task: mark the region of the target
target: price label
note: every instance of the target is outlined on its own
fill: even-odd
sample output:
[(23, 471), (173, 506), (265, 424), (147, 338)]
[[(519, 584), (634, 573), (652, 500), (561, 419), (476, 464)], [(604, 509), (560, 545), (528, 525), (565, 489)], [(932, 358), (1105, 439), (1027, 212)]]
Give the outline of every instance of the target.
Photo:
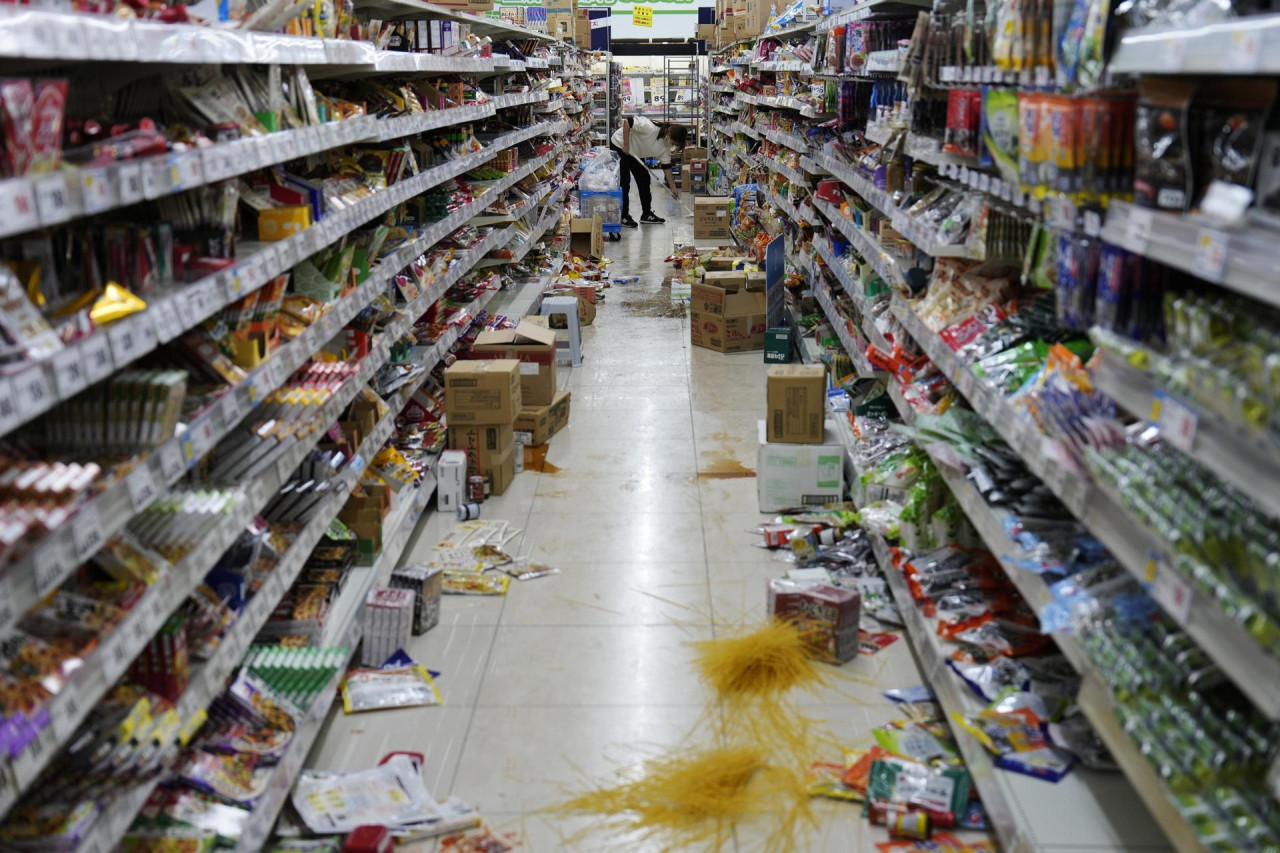
[(141, 163), (121, 163), (116, 169), (116, 175), (120, 204), (125, 205), (136, 203), (145, 199), (145, 189)]
[(1151, 211), (1135, 206), (1129, 206), (1125, 227), (1125, 244), (1131, 251), (1142, 253), (1146, 251), (1151, 237), (1153, 220)]
[(1196, 412), (1181, 401), (1157, 389), (1153, 397), (1150, 420), (1159, 427), (1161, 435), (1171, 444), (1184, 452), (1190, 453), (1194, 445), (1198, 422), (1198, 416)]
[(1180, 71), (1184, 64), (1186, 44), (1183, 39), (1172, 36), (1167, 36), (1159, 44), (1157, 62), (1158, 70), (1171, 73)]
[(66, 575), (66, 567), (74, 564), (67, 549), (65, 540), (55, 534), (44, 541), (33, 553), (33, 564), (37, 594), (42, 597), (58, 587)]
[(115, 363), (122, 366), (129, 363), (142, 354), (141, 337), (134, 323), (130, 321), (117, 323), (109, 328), (108, 333), (112, 355)]
[(69, 16), (59, 20), (58, 26), (54, 28), (54, 37), (59, 55), (71, 60), (81, 59), (87, 56), (87, 47), (83, 30), (79, 22)]
[(149, 466), (145, 463), (136, 467), (126, 478), (126, 485), (130, 496), (130, 500), (135, 512), (140, 512), (158, 497), (159, 490)]
[(81, 343), (80, 347), (84, 369), (87, 378), (88, 384), (92, 384), (112, 374), (115, 368), (110, 342), (108, 335), (99, 330)]
[(100, 521), (98, 510), (95, 504), (90, 503), (81, 507), (72, 521), (72, 537), (77, 558), (82, 562), (88, 559), (100, 549), (105, 540)]
[(55, 735), (59, 742), (66, 742), (74, 733), (82, 715), (81, 701), (74, 687), (67, 687), (52, 704), (52, 722)]
[(188, 455), (190, 461), (201, 458), (212, 449), (216, 442), (216, 433), (211, 417), (205, 416), (198, 420), (184, 438), (188, 439), (184, 452)]
[(36, 180), (34, 186), (41, 224), (50, 225), (66, 221), (74, 215), (65, 177), (58, 174)]
[(1225, 233), (1213, 229), (1203, 228), (1199, 230), (1193, 261), (1193, 273), (1212, 282), (1221, 282), (1225, 269), (1229, 239)]
[(172, 193), (174, 186), (174, 176), (166, 157), (152, 157), (144, 161), (142, 165), (142, 173), (145, 193), (148, 198), (154, 199)]
[(0, 181), (0, 209), (3, 213), (0, 218), (4, 222), (3, 229), (5, 233), (16, 233), (40, 227), (41, 222), (33, 184), (25, 177)]
[(154, 314), (153, 321), (153, 327), (159, 342), (167, 342), (181, 335), (184, 330), (183, 324), (176, 305), (172, 300), (167, 300), (153, 306), (149, 314)]
[(161, 475), (166, 483), (172, 483), (182, 476), (186, 469), (181, 440), (170, 440), (161, 445), (158, 451), (160, 462)]
[(20, 416), (25, 419), (33, 418), (48, 409), (56, 400), (43, 367), (33, 367), (11, 380), (13, 392)]
[(1225, 54), (1226, 67), (1228, 71), (1240, 73), (1256, 73), (1259, 67), (1261, 40), (1260, 34), (1257, 30), (1250, 28), (1241, 28), (1231, 33), (1231, 47)]
[(1193, 598), (1190, 582), (1166, 566), (1161, 565), (1150, 587), (1151, 597), (1180, 625), (1184, 627), (1188, 624)]
[(198, 186), (204, 183), (202, 162), (198, 152), (192, 152), (178, 156), (178, 166), (182, 185), (187, 188)]
[(12, 579), (6, 574), (0, 576), (0, 628), (6, 627), (19, 615), (14, 608), (14, 593)]
[(243, 413), (238, 394), (233, 389), (222, 397), (221, 404), (223, 422), (228, 429), (238, 423)]
[(87, 387), (88, 379), (83, 360), (82, 354), (79, 347), (71, 346), (64, 349), (53, 358), (52, 362), (58, 394), (60, 398), (65, 400)]
[(112, 185), (113, 173), (110, 169), (104, 167), (81, 170), (81, 192), (85, 212), (90, 214), (102, 211), (114, 206), (115, 192)]

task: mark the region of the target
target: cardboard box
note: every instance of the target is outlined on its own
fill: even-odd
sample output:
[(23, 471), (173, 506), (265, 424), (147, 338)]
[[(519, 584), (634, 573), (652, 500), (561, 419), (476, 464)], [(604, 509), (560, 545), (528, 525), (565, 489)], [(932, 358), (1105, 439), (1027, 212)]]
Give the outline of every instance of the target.
[(486, 494), (492, 496), (498, 496), (503, 494), (511, 484), (515, 476), (515, 456), (517, 447), (514, 442), (500, 456), (491, 459), (481, 466), (479, 474), (485, 479)]
[(514, 424), (515, 432), (524, 434), (521, 437), (528, 446), (541, 446), (569, 422), (571, 395), (567, 390), (557, 394), (555, 400), (549, 405), (523, 407)]
[(467, 468), (468, 460), (465, 452), (447, 450), (442, 453), (437, 466), (437, 511), (448, 514), (454, 513), (461, 504), (466, 502)]
[(694, 240), (715, 240), (730, 239), (732, 235), (729, 228), (730, 220), (731, 199), (724, 197), (707, 197), (694, 199)]
[(572, 218), (570, 234), (570, 250), (582, 256), (597, 259), (602, 258), (604, 253), (601, 218), (597, 215), (589, 218), (579, 217)]
[(459, 360), (446, 369), (444, 377), (447, 422), (452, 426), (483, 424), (508, 424), (513, 422), (522, 405), (520, 369), (520, 362), (513, 359), (488, 359), (484, 360)]
[(500, 457), (515, 444), (513, 423), (500, 425), (450, 426), (447, 432), (448, 449), (467, 453), (467, 477), (482, 474), (484, 468)]
[(761, 512), (775, 512), (801, 506), (818, 506), (841, 499), (844, 486), (844, 471), (843, 460), (846, 449), (836, 433), (833, 421), (825, 423), (824, 444), (780, 444), (767, 442), (765, 420), (758, 421), (759, 444), (757, 466), (758, 505)]
[(575, 21), (571, 10), (562, 12), (548, 10), (547, 17), (548, 34), (553, 38), (560, 40), (568, 39), (572, 40), (575, 36)]
[(792, 352), (792, 329), (788, 327), (777, 327), (766, 330), (764, 353), (764, 363), (786, 364), (791, 362)]
[(702, 282), (691, 285), (690, 304), (690, 339), (692, 345), (727, 353), (762, 349), (767, 325), (765, 293), (761, 290), (747, 289), (743, 273), (707, 273)]
[(514, 329), (481, 332), (472, 346), (470, 356), (474, 358), (492, 358), (513, 359), (521, 362), (519, 367), (522, 405), (538, 405), (552, 403), (557, 385), (556, 362), (556, 335), (554, 331), (522, 319)]
[(707, 257), (703, 262), (704, 267), (708, 272), (719, 271), (728, 271), (733, 270), (744, 264), (755, 264), (754, 260), (750, 257), (730, 255), (718, 255)]
[(715, 24), (699, 24), (697, 28), (696, 35), (697, 39), (709, 42), (714, 41), (716, 33), (716, 28)]
[(787, 364), (770, 366), (767, 378), (767, 441), (776, 443), (799, 444), (822, 444), (826, 396), (826, 382), (825, 367), (821, 365)]
[[(710, 153), (708, 148), (703, 147), (687, 146), (682, 153), (683, 162), (687, 164), (694, 160), (707, 161), (710, 157)], [(703, 27), (709, 25), (699, 25)]]

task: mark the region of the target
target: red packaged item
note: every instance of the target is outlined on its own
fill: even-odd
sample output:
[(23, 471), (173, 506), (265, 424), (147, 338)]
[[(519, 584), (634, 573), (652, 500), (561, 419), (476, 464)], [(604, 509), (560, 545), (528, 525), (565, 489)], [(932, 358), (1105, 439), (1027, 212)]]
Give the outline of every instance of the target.
[(31, 158), (28, 171), (33, 174), (50, 173), (59, 169), (62, 159), (62, 139), (68, 84), (65, 80), (41, 80), (36, 82), (31, 134)]
[(812, 652), (822, 659), (833, 662), (847, 662), (857, 655), (860, 647), (859, 634), (860, 594), (853, 590), (821, 584), (809, 584), (780, 579), (769, 579), (768, 584), (768, 613), (770, 617), (790, 621), (800, 629)]
[(0, 122), (3, 126), (3, 171), (7, 177), (26, 175), (32, 159), (32, 127), (35, 102), (34, 89), (30, 80), (17, 78), (0, 79)]

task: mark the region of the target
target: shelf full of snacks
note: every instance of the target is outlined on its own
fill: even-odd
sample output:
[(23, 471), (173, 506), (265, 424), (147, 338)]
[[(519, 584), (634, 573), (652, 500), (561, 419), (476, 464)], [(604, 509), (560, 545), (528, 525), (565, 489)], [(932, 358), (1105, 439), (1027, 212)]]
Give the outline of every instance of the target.
[[(6, 539), (0, 576), (0, 629), (26, 647), (66, 619), (105, 566), (130, 577), (130, 600), (96, 602), (96, 627), (21, 708), (5, 707), (6, 720), (24, 722), (0, 769), (1, 836), (29, 838), (29, 801), (80, 758), (66, 748), (140, 682), (141, 664), (264, 514), (275, 525), (285, 491), (311, 482), (273, 559), (273, 568), (231, 614), (203, 664), (155, 692), (158, 745), (176, 751), (187, 744), (319, 543), (362, 481), (410, 396), (459, 338), (454, 327), (405, 363), (408, 335), (433, 306), (481, 284), (480, 295), (462, 310), (480, 312), (496, 291), (473, 269), (511, 234), (504, 226), (476, 233), (472, 218), (556, 157), (537, 137), (564, 135), (573, 125), (560, 115), (531, 124), (528, 114), (549, 100), (545, 69), (556, 52), (538, 34), (424, 3), (395, 4), (402, 37), (412, 29), (409, 50), (386, 50), (387, 21), (353, 24), (344, 39), (296, 35), (293, 30), (329, 31), (310, 9), (279, 32), (17, 9), (0, 15), (0, 60), (36, 77), (6, 79), (6, 103), (30, 93), (40, 109), (40, 140), (6, 136), (0, 195), (7, 264), (0, 271), (5, 298), (6, 372), (0, 379), (0, 432), (8, 458), (32, 468), (46, 451), (77, 476), (55, 512), (25, 513), (21, 494), (8, 494), (5, 525), (24, 524), (21, 536)], [(75, 837), (60, 837), (65, 850), (114, 850), (160, 778), (153, 773), (64, 804), (76, 813)], [(336, 675), (301, 721), (240, 846), (257, 850), (268, 835), (336, 688)], [(168, 90), (152, 119), (122, 119), (108, 134), (70, 112), (91, 99), (108, 105), (132, 87)], [(119, 253), (101, 270), (72, 270), (61, 261), (50, 236), (65, 242), (113, 235)], [(105, 433), (106, 462), (93, 449), (99, 402), (154, 395), (155, 412), (138, 404), (118, 433)], [(435, 477), (426, 469), (381, 558), (393, 562), (432, 491)], [(355, 648), (362, 577), (328, 626), (328, 638)], [(454, 53), (424, 42), (412, 19), (453, 21)], [(376, 406), (378, 414), (331, 451), (340, 417)], [(230, 83), (209, 92), (227, 111), (219, 113), (198, 86), (212, 79), (200, 63), (213, 63)], [(517, 61), (476, 34), (532, 41)], [(494, 77), (530, 89), (487, 96), (477, 81)], [(518, 146), (524, 166), (504, 174), (490, 164)], [(392, 103), (364, 78), (373, 77), (407, 95)], [(564, 193), (546, 184), (523, 212)], [(401, 374), (414, 377), (383, 398), (374, 393)], [(418, 81), (444, 74), (439, 90)], [(58, 78), (40, 70), (56, 58)], [(101, 250), (87, 241), (75, 253)]]

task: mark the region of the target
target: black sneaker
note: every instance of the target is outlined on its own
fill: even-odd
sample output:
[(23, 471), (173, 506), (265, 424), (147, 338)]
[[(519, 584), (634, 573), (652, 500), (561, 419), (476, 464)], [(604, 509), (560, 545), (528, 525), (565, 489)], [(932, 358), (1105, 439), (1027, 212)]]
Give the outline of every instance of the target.
[(638, 228), (638, 223), (628, 215), (621, 218), (621, 225), (631, 228)]
[(661, 224), (666, 222), (666, 220), (658, 216), (652, 212), (644, 212), (639, 222), (647, 224)]

